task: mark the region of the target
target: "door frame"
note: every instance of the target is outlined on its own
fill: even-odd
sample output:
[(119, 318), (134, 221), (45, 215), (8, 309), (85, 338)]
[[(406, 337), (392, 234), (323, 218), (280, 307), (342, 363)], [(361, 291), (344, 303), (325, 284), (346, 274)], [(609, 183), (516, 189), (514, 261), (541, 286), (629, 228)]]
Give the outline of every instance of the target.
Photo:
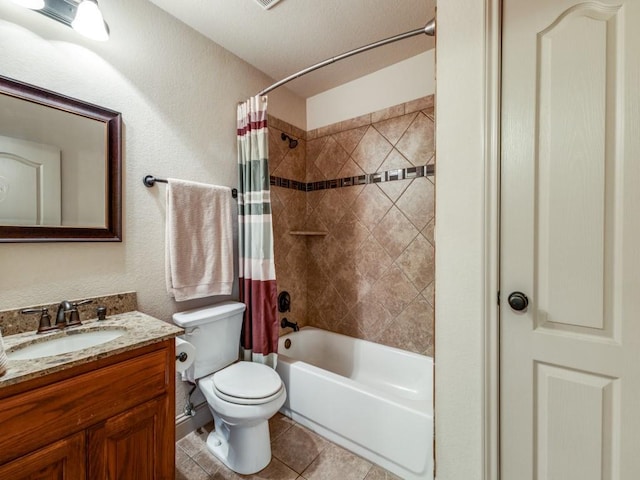
[(499, 263), (500, 54), (501, 34), (501, 0), (449, 0), (437, 6), (436, 68), (436, 132), (437, 154), (436, 215), (435, 390), (436, 479), (494, 480), (499, 478), (499, 323), (497, 302)]
[(502, 4), (501, 0), (487, 0), (485, 16), (486, 23), (485, 92), (485, 134), (486, 140), (485, 163), (485, 202), (486, 208), (485, 243), (485, 298), (486, 302), (485, 319), (485, 339), (484, 343), (485, 363), (484, 399), (485, 403), (484, 430), (484, 473), (485, 479), (500, 479), (500, 322), (499, 312), (500, 264), (500, 197), (501, 133), (501, 68)]

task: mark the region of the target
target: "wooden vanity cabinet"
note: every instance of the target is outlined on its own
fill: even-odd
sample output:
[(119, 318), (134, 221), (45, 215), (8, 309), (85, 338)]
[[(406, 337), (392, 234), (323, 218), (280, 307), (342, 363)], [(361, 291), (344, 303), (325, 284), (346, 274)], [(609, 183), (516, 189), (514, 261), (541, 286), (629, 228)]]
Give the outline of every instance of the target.
[(85, 436), (83, 431), (53, 443), (5, 464), (0, 467), (0, 479), (23, 480), (32, 479), (45, 480), (69, 480), (86, 478), (86, 469)]
[(137, 480), (159, 480), (175, 478), (175, 342), (171, 339), (15, 385), (0, 389), (0, 479)]

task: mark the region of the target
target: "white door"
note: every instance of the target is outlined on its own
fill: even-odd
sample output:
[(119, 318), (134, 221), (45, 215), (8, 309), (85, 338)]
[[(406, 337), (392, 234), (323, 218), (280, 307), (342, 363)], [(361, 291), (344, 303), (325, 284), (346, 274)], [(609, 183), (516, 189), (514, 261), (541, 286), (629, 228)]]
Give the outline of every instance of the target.
[[(502, 480), (550, 479), (557, 480), (640, 480), (640, 0), (604, 1), (577, 3), (573, 0), (503, 0), (502, 148), (501, 189), (500, 423)], [(528, 306), (523, 309), (524, 297), (509, 296), (519, 291), (528, 297)]]
[(49, 145), (27, 141), (5, 136), (0, 136), (0, 225), (44, 225), (55, 226), (61, 224), (61, 188), (60, 149)]

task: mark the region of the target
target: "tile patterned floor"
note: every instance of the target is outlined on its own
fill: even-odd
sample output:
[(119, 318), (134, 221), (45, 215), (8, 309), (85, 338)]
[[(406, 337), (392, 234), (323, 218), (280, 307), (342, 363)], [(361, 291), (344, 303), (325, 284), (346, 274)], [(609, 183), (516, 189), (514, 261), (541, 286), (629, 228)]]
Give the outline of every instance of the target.
[(272, 460), (266, 468), (253, 475), (240, 475), (228, 469), (208, 451), (205, 444), (207, 435), (213, 427), (211, 423), (179, 440), (176, 447), (176, 480), (236, 480), (240, 479), (261, 480), (399, 480), (397, 476), (334, 444), (278, 413), (269, 422), (272, 445)]

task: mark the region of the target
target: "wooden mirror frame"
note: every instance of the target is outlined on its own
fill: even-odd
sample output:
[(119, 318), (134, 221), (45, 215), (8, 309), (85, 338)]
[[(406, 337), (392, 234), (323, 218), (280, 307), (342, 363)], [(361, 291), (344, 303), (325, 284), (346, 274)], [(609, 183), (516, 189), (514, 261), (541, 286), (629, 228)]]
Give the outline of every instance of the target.
[(96, 228), (53, 226), (14, 226), (0, 225), (0, 242), (122, 242), (122, 188), (121, 184), (122, 164), (122, 122), (120, 113), (31, 85), (0, 76), (0, 93), (20, 99), (85, 117), (105, 123), (107, 129), (106, 152), (106, 209), (105, 216), (106, 224), (105, 228)]

